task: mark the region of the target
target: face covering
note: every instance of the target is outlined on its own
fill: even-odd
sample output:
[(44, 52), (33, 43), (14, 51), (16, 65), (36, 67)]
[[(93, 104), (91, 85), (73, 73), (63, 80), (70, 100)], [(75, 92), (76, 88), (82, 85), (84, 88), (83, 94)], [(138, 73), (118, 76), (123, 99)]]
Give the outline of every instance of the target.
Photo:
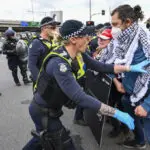
[(120, 28), (116, 27), (112, 27), (112, 31), (111, 32), (113, 39), (117, 39), (117, 38), (121, 33), (122, 32)]

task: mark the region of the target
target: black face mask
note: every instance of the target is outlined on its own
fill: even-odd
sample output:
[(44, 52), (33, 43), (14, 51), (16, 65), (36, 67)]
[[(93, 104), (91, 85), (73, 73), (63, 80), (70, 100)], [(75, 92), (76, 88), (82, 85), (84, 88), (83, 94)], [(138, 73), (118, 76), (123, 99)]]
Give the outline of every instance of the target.
[(146, 25), (146, 29), (147, 27), (149, 30), (150, 26), (150, 23), (147, 23)]

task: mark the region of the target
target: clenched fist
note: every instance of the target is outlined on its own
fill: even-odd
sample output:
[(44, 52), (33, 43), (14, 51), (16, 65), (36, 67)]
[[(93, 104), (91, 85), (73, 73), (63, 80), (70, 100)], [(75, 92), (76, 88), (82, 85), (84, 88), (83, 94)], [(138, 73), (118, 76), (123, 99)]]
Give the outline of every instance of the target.
[(134, 111), (135, 111), (135, 115), (142, 117), (146, 117), (147, 115), (147, 111), (140, 105), (136, 107)]

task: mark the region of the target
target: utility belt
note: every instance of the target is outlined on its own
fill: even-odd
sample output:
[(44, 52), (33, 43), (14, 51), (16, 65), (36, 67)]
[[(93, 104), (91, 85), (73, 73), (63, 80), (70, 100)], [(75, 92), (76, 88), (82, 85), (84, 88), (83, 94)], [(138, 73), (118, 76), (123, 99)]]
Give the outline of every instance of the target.
[[(148, 89), (144, 97), (137, 102), (134, 103), (134, 106), (138, 106), (139, 105), (143, 102), (144, 102), (145, 98), (148, 97), (149, 93), (150, 95), (150, 89)], [(130, 97), (132, 94), (125, 93), (125, 96)]]
[(63, 115), (63, 111), (61, 109), (57, 109), (56, 111), (56, 109), (48, 108), (45, 107), (40, 104), (37, 103), (34, 97), (32, 103), (32, 104), (36, 105), (37, 108), (42, 112), (48, 115), (48, 117), (54, 118), (58, 118)]

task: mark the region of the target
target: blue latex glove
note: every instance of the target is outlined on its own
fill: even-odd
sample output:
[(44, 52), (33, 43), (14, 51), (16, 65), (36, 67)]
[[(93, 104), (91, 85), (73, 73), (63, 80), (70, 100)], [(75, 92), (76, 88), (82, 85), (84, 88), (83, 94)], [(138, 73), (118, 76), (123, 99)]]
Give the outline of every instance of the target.
[(145, 71), (143, 67), (149, 64), (150, 62), (150, 61), (146, 60), (144, 61), (143, 61), (140, 63), (135, 65), (131, 65), (130, 68), (130, 72), (136, 72), (147, 73), (146, 69)]
[(134, 119), (127, 113), (125, 113), (117, 109), (116, 109), (115, 113), (113, 117), (117, 119), (123, 123), (127, 125), (130, 130), (134, 130), (135, 126), (134, 123)]

